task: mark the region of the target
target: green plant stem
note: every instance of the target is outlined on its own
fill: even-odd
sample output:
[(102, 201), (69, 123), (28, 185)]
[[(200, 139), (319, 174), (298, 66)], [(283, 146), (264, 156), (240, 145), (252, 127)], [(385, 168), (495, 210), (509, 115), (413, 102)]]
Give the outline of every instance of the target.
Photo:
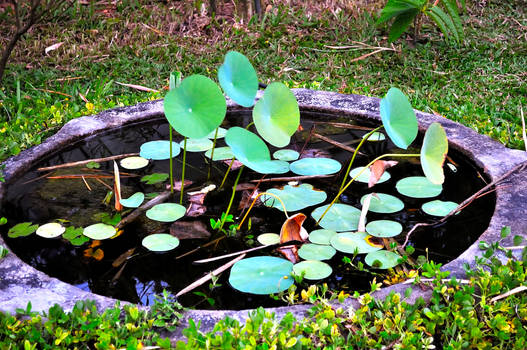
[[(210, 180), (212, 164), (213, 160), (214, 152), (216, 144), (219, 127), (216, 129), (213, 141), (213, 144), (211, 152), (210, 161), (208, 169), (207, 181), (209, 181)], [(221, 186), (220, 187), (221, 189)]]
[(289, 219), (289, 217), (284, 203), (283, 202), (280, 198), (280, 197), (272, 193), (266, 192), (262, 192), (255, 197), (252, 202), (251, 205), (242, 219), (239, 225), (238, 224), (237, 230), (239, 230), (243, 224), (249, 213), (253, 207), (259, 197), (263, 195), (268, 195), (273, 197), (277, 199), (281, 204), (284, 210), (284, 213), (287, 219)]
[(221, 231), (224, 225), (226, 219), (229, 214), (234, 198), (236, 192), (236, 188), (238, 183), (241, 176), (242, 171), (244, 167), (242, 166), (240, 169), (233, 186), (231, 197), (226, 211), (224, 217), (223, 215), (222, 220), (220, 225), (218, 229), (218, 231)]
[(173, 158), (172, 160), (173, 152), (172, 146), (173, 137), (172, 128), (170, 124), (169, 125), (169, 157), (170, 155), (169, 162), (169, 167), (170, 187), (170, 191), (172, 195), (174, 191), (173, 166)]
[(235, 160), (235, 157), (233, 157), (225, 174), (219, 187), (220, 190), (223, 186), (230, 171)]
[(182, 170), (181, 185), (180, 196), (180, 200), (179, 204), (182, 205), (183, 199), (184, 188), (186, 161), (186, 151), (187, 141), (187, 137), (184, 137), (184, 142), (183, 157)]

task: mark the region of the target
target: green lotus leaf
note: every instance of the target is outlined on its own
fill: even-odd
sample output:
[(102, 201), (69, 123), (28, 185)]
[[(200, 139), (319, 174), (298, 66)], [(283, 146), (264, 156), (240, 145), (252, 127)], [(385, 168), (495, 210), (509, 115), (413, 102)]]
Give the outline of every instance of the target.
[(367, 233), (375, 237), (379, 237), (383, 238), (394, 237), (398, 235), (402, 232), (402, 226), (399, 222), (388, 220), (375, 220), (377, 221), (372, 221), (367, 224), (365, 228)]
[(212, 139), (216, 136), (216, 139), (218, 139), (222, 138), (226, 135), (227, 131), (227, 129), (220, 127), (218, 127), (217, 130), (218, 131), (216, 135), (216, 130), (216, 129), (210, 132), (206, 137), (207, 138)]
[(278, 234), (274, 233), (263, 233), (265, 234), (260, 234), (257, 238), (257, 240), (260, 244), (265, 245), (272, 245), (280, 243), (280, 237)]
[(242, 106), (247, 107), (253, 106), (258, 88), (258, 78), (255, 70), (247, 57), (240, 53), (235, 51), (230, 51), (226, 54), (224, 62), (218, 69), (218, 79), (221, 86), (225, 92), (233, 101)]
[(162, 203), (154, 206), (150, 209), (146, 211), (146, 215), (149, 219), (157, 221), (166, 222), (172, 222), (177, 220), (184, 216), (186, 212), (186, 208), (184, 206), (174, 203)]
[[(371, 172), (369, 168), (368, 168), (359, 175), (355, 180), (356, 181), (365, 183), (369, 183), (369, 180)], [(378, 185), (378, 183), (382, 183), (388, 181), (391, 177), (391, 175), (386, 171), (385, 171), (377, 182)], [(353, 178), (365, 167), (359, 167), (352, 169), (349, 174), (351, 178)]]
[(399, 264), (399, 259), (401, 259), (400, 255), (394, 252), (385, 250), (379, 250), (374, 252), (368, 253), (365, 257), (365, 261), (369, 266), (380, 269), (387, 269), (395, 267)]
[[(399, 211), (404, 208), (404, 203), (398, 198), (388, 194), (381, 193), (377, 193), (376, 196), (372, 196), (370, 203), (369, 211), (377, 213), (394, 213)], [(360, 201), (361, 205), (363, 205), (365, 198), (369, 195), (367, 194), (362, 197)]]
[(33, 233), (38, 229), (39, 225), (35, 224), (34, 226), (31, 222), (25, 222), (17, 224), (8, 230), (8, 235), (10, 238), (14, 238), (27, 236)]
[[(213, 147), (213, 143), (210, 139), (206, 138), (202, 138), (198, 139), (187, 139), (186, 142), (186, 151), (189, 152), (201, 152), (206, 151), (212, 148)], [(180, 146), (182, 149), (184, 148), (185, 140), (180, 141)]]
[[(213, 160), (216, 161), (225, 160), (234, 158), (234, 155), (230, 147), (226, 146), (224, 147), (218, 147), (214, 148)], [(211, 157), (212, 153), (212, 149), (210, 149), (205, 152), (205, 156), (209, 158)]]
[(143, 176), (140, 180), (140, 181), (150, 185), (161, 183), (167, 180), (169, 176), (169, 174), (163, 173), (154, 173), (152, 174)]
[(333, 230), (322, 229), (318, 229), (309, 233), (309, 241), (316, 244), (321, 245), (329, 245), (332, 237), (337, 234), (337, 232)]
[(302, 245), (298, 251), (298, 256), (305, 260), (329, 260), (335, 255), (336, 251), (334, 248), (328, 245), (320, 245), (311, 243), (307, 243)]
[[(170, 158), (170, 141), (162, 140), (157, 140), (155, 141), (151, 141), (144, 143), (140, 146), (140, 156), (147, 159), (158, 160), (165, 160)], [(180, 152), (180, 146), (176, 142), (172, 142), (172, 157), (176, 157)]]
[(297, 101), (290, 89), (283, 84), (275, 82), (268, 85), (264, 92), (263, 96), (254, 106), (252, 115), (255, 126), (259, 134), (268, 142), (274, 146), (279, 147), (283, 147), (288, 145), (291, 137), (298, 128), (300, 120), (300, 114)]
[(116, 233), (116, 228), (110, 225), (102, 223), (97, 223), (84, 228), (83, 233), (86, 237), (96, 240), (102, 240), (107, 239), (113, 237)]
[(294, 173), (298, 175), (327, 175), (337, 173), (341, 168), (341, 164), (337, 161), (333, 159), (329, 158), (304, 158), (293, 162), (290, 166), (290, 170)]
[(443, 164), (445, 160), (448, 149), (448, 140), (445, 132), (442, 126), (438, 123), (434, 121), (428, 128), (425, 134), (421, 151), (420, 159), (422, 168), (425, 175), (433, 184), (442, 184), (444, 180)]
[(152, 234), (147, 236), (143, 238), (142, 243), (144, 247), (151, 251), (160, 252), (168, 251), (174, 249), (178, 246), (180, 242), (178, 238), (169, 234), (165, 233), (159, 233), (157, 234)]
[(48, 223), (43, 225), (42, 225), (36, 230), (36, 234), (42, 237), (47, 238), (55, 238), (61, 235), (65, 232), (66, 228), (59, 223)]
[(268, 256), (258, 256), (241, 260), (235, 263), (230, 271), (229, 281), (232, 287), (242, 292), (263, 295), (280, 292), (288, 289), (294, 283), (294, 279), (290, 276), (294, 265), (290, 261), (280, 258)]
[(398, 88), (391, 87), (384, 98), (380, 102), (380, 113), (382, 122), (385, 130), (392, 141), (397, 147), (405, 149), (413, 142), (417, 135), (418, 131), (418, 122), (414, 111), (407, 97)]
[(298, 276), (302, 276), (306, 279), (311, 280), (320, 280), (330, 276), (333, 270), (327, 263), (316, 260), (308, 260), (297, 263), (293, 267), (293, 273)]
[(143, 202), (145, 198), (145, 195), (141, 192), (137, 192), (133, 194), (133, 195), (126, 199), (121, 199), (120, 202), (124, 207), (132, 208), (136, 208), (140, 206)]
[(364, 232), (342, 232), (332, 237), (330, 242), (333, 247), (337, 250), (344, 253), (353, 254), (365, 254), (382, 249), (382, 245), (371, 244), (366, 240), (371, 237), (371, 236)]
[(165, 97), (164, 102), (164, 109), (165, 115), (171, 126), (179, 133), (184, 136), (197, 139), (205, 137), (222, 123), (226, 114), (226, 101), (219, 87), (210, 79), (201, 75), (192, 75), (183, 80), (179, 86), (169, 91)]
[[(385, 136), (383, 133), (379, 132), (374, 132), (368, 137), (367, 141), (374, 142), (379, 141), (383, 141), (385, 140)], [(362, 137), (363, 139), (366, 137), (367, 133)]]
[[(336, 203), (331, 207), (319, 224), (322, 228), (339, 232), (344, 231), (357, 230), (361, 211), (351, 205)], [(317, 222), (329, 205), (329, 204), (316, 208), (311, 215)]]
[(433, 200), (422, 205), (422, 210), (429, 215), (442, 217), (447, 215), (453, 210), (457, 208), (458, 204), (454, 202), (449, 201)]
[(123, 168), (131, 170), (140, 169), (147, 166), (149, 162), (148, 159), (138, 156), (131, 156), (133, 157), (128, 157), (121, 160), (120, 159), (120, 164)]
[(396, 188), (399, 193), (409, 197), (416, 198), (430, 198), (438, 196), (442, 191), (442, 184), (434, 184), (429, 181), (426, 177), (420, 176), (413, 176), (411, 177), (407, 177), (400, 180), (396, 183)]
[[(312, 185), (306, 183), (296, 186), (287, 185), (282, 188), (284, 189), (272, 188), (266, 191), (267, 192), (274, 194), (280, 198), (284, 204), (287, 210), (292, 212), (295, 211), (324, 202), (326, 200), (327, 196), (325, 192), (320, 190), (315, 190)], [(285, 211), (281, 203), (276, 198), (264, 194), (261, 197), (261, 201), (267, 206), (276, 208), (280, 210)]]
[(296, 151), (289, 149), (280, 149), (282, 150), (278, 150), (273, 153), (273, 158), (284, 161), (294, 161), (298, 159), (300, 154)]

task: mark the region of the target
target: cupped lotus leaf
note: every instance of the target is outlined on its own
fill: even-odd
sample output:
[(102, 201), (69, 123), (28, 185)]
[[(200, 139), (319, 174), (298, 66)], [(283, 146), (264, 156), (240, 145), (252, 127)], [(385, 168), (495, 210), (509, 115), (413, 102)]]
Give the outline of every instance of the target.
[(145, 198), (145, 194), (141, 192), (137, 192), (133, 194), (133, 195), (126, 199), (121, 199), (120, 202), (124, 207), (132, 208), (136, 208), (140, 206), (143, 202)]
[(399, 193), (406, 196), (414, 198), (430, 198), (438, 196), (442, 191), (442, 184), (437, 184), (431, 183), (426, 177), (420, 176), (414, 176), (410, 177), (407, 177), (400, 180), (396, 183), (396, 188)]
[(154, 206), (150, 209), (146, 211), (146, 215), (149, 219), (162, 222), (172, 222), (177, 220), (185, 215), (186, 209), (184, 206), (174, 203), (162, 203)]
[[(360, 210), (350, 205), (337, 203), (331, 206), (331, 207), (323, 218), (319, 223), (322, 228), (338, 232), (345, 231), (355, 230), (358, 228), (358, 224), (361, 212)], [(311, 216), (318, 221), (326, 209), (328, 208), (329, 204), (317, 208), (312, 212)]]
[(213, 139), (216, 135), (216, 139), (218, 139), (222, 138), (226, 135), (227, 131), (227, 129), (220, 127), (218, 127), (217, 130), (217, 135), (216, 133), (216, 129), (210, 132), (206, 137), (206, 138)]
[(142, 243), (144, 247), (151, 251), (157, 252), (161, 252), (168, 251), (174, 249), (178, 246), (180, 242), (178, 238), (169, 234), (165, 233), (160, 233), (156, 234), (152, 234), (147, 236), (143, 238)]
[(316, 244), (321, 245), (329, 245), (332, 237), (337, 234), (337, 232), (333, 230), (323, 229), (318, 229), (309, 233), (309, 241)]
[(83, 233), (86, 237), (96, 240), (102, 240), (110, 238), (114, 236), (117, 232), (115, 227), (107, 224), (101, 223), (97, 223), (84, 228)]
[(290, 168), (292, 172), (298, 175), (327, 175), (337, 173), (341, 168), (341, 164), (336, 160), (329, 158), (304, 158), (291, 163)]
[(382, 245), (372, 244), (368, 241), (371, 236), (364, 232), (342, 232), (332, 237), (330, 242), (333, 247), (337, 250), (344, 253), (351, 254), (365, 254), (382, 249), (383, 247)]
[(433, 200), (422, 205), (422, 210), (429, 215), (442, 217), (447, 215), (453, 210), (457, 208), (458, 204), (454, 202), (449, 201)]
[(421, 165), (425, 175), (433, 184), (442, 184), (444, 181), (444, 175), (443, 166), (448, 150), (448, 141), (445, 130), (443, 128), (439, 123), (435, 122), (428, 127), (424, 137), (420, 155)]
[(394, 252), (385, 250), (379, 250), (374, 252), (368, 253), (365, 257), (365, 263), (374, 268), (383, 269), (387, 269), (395, 267), (399, 264), (399, 259), (401, 259), (400, 255)]
[(212, 156), (214, 161), (218, 161), (230, 159), (234, 158), (234, 155), (230, 147), (226, 146), (222, 147), (218, 147), (214, 148), (214, 154), (212, 155), (212, 149), (210, 149), (205, 152), (205, 156), (209, 158)]
[[(162, 140), (157, 140), (155, 141), (151, 141), (144, 143), (140, 146), (140, 156), (147, 159), (158, 160), (165, 160), (170, 158), (170, 141)], [(177, 157), (180, 153), (180, 147), (178, 143), (172, 141), (172, 157)]]
[[(385, 140), (385, 136), (383, 133), (379, 132), (374, 132), (368, 137), (367, 141), (375, 142), (376, 141), (383, 141)], [(366, 134), (362, 136), (363, 140), (365, 138), (367, 134)]]
[(310, 280), (320, 280), (330, 276), (333, 270), (327, 263), (316, 260), (308, 260), (297, 263), (293, 267), (293, 273), (298, 276), (303, 276), (303, 278)]
[(169, 91), (165, 97), (163, 106), (166, 117), (170, 124), (177, 132), (186, 137), (199, 139), (205, 137), (222, 123), (226, 114), (226, 100), (217, 84), (207, 77), (200, 75), (193, 75), (184, 79), (179, 86)]
[[(284, 204), (287, 211), (295, 211), (324, 202), (326, 200), (327, 196), (325, 192), (320, 190), (315, 190), (312, 185), (306, 183), (297, 186), (285, 185), (282, 189), (272, 188), (266, 191), (267, 192), (274, 194), (280, 198)], [(263, 194), (261, 197), (261, 201), (267, 206), (276, 208), (283, 211), (282, 203), (274, 197)]]
[[(370, 204), (369, 211), (377, 213), (383, 213), (385, 214), (398, 212), (404, 208), (404, 204), (401, 200), (394, 196), (388, 194), (380, 193), (376, 193), (376, 195), (372, 196)], [(368, 194), (361, 197), (360, 203), (363, 204), (365, 199), (368, 195)]]
[(280, 238), (279, 234), (273, 233), (264, 233), (257, 236), (257, 240), (260, 244), (265, 245), (270, 245), (279, 244), (280, 242)]
[(236, 51), (230, 51), (226, 54), (224, 62), (218, 69), (218, 79), (222, 88), (231, 99), (238, 104), (244, 107), (249, 107), (253, 106), (258, 88), (258, 80), (256, 72), (254, 68), (246, 56)]
[(229, 281), (232, 287), (242, 292), (263, 295), (280, 292), (288, 289), (294, 283), (294, 279), (290, 276), (293, 269), (293, 265), (290, 261), (276, 257), (266, 256), (258, 256), (240, 260), (234, 264), (230, 272)]
[(298, 251), (298, 256), (305, 260), (329, 260), (335, 255), (336, 251), (334, 248), (329, 245), (320, 245), (311, 243), (307, 243), (302, 245)]
[[(212, 148), (213, 147), (213, 143), (210, 139), (206, 138), (202, 138), (198, 139), (187, 139), (186, 142), (186, 151), (191, 152), (201, 152), (206, 151)], [(180, 146), (182, 149), (184, 148), (185, 140), (180, 141)]]
[(281, 83), (276, 82), (268, 85), (264, 92), (263, 96), (255, 105), (253, 109), (253, 120), (258, 133), (262, 136), (264, 140), (277, 147), (283, 147), (288, 145), (291, 137), (298, 128), (300, 121), (300, 114), (298, 104), (294, 95), (288, 87)]
[(31, 222), (25, 222), (17, 224), (9, 229), (8, 233), (8, 237), (13, 238), (22, 237), (27, 236), (33, 233), (38, 229), (39, 225), (35, 224), (34, 226)]
[(380, 113), (383, 125), (385, 130), (392, 141), (397, 147), (405, 149), (413, 142), (417, 135), (418, 131), (418, 122), (414, 111), (407, 97), (398, 88), (391, 87), (384, 98), (380, 102)]
[(47, 238), (55, 238), (61, 235), (65, 232), (66, 228), (59, 223), (48, 223), (43, 225), (42, 225), (36, 230), (36, 234), (42, 237)]
[(368, 223), (365, 228), (367, 233), (369, 233), (371, 236), (385, 238), (398, 236), (402, 231), (402, 225), (398, 222), (390, 220), (376, 220)]
[(284, 161), (294, 161), (298, 159), (299, 158), (299, 154), (297, 151), (289, 149), (280, 149), (282, 150), (278, 150), (273, 153), (273, 158)]
[(131, 170), (138, 169), (140, 169), (147, 166), (149, 162), (148, 159), (139, 156), (131, 156), (133, 157), (128, 157), (121, 160), (120, 163), (121, 167)]
[[(371, 177), (371, 172), (369, 168), (365, 170), (354, 180), (356, 181), (365, 183), (369, 183), (370, 175)], [(391, 177), (389, 173), (385, 171), (377, 182), (378, 183), (376, 184), (381, 183), (388, 181)], [(355, 178), (364, 167), (359, 167), (352, 169), (349, 174), (351, 178)]]

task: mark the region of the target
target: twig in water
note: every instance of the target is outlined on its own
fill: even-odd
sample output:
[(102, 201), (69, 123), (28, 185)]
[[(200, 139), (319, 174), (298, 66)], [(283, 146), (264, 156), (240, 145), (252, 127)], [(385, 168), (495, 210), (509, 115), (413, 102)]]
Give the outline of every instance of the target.
[(255, 180), (251, 180), (249, 181), (253, 183), (266, 182), (274, 182), (295, 181), (299, 181), (312, 179), (325, 178), (333, 177), (333, 175), (304, 175), (306, 176), (302, 176), (280, 177), (271, 178)]
[(128, 157), (137, 156), (140, 154), (138, 153), (131, 153), (127, 154), (124, 154), (107, 157), (102, 158), (90, 159), (57, 165), (53, 166), (45, 167), (38, 168), (37, 171), (46, 171), (58, 169), (63, 168), (73, 167), (86, 164), (93, 162), (98, 162), (96, 163), (102, 162), (120, 159)]
[[(339, 142), (333, 140), (329, 138), (319, 134), (315, 132), (313, 132), (313, 136), (318, 138), (337, 147), (352, 153), (355, 152), (355, 149), (351, 147), (345, 145)], [(364, 154), (360, 152), (359, 152), (358, 153), (362, 155)]]

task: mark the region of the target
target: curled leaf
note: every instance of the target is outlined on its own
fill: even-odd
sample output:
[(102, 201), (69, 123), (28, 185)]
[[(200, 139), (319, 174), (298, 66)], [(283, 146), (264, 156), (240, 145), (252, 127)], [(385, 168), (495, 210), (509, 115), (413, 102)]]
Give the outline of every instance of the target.
[(306, 241), (308, 237), (307, 231), (301, 226), (305, 220), (307, 216), (302, 213), (297, 213), (286, 220), (283, 225), (280, 232), (280, 243), (285, 243), (291, 241)]
[(370, 167), (370, 175), (368, 183), (368, 188), (370, 188), (374, 186), (380, 180), (386, 169), (387, 169), (399, 163), (396, 161), (391, 161), (377, 160), (377, 161), (373, 163)]

